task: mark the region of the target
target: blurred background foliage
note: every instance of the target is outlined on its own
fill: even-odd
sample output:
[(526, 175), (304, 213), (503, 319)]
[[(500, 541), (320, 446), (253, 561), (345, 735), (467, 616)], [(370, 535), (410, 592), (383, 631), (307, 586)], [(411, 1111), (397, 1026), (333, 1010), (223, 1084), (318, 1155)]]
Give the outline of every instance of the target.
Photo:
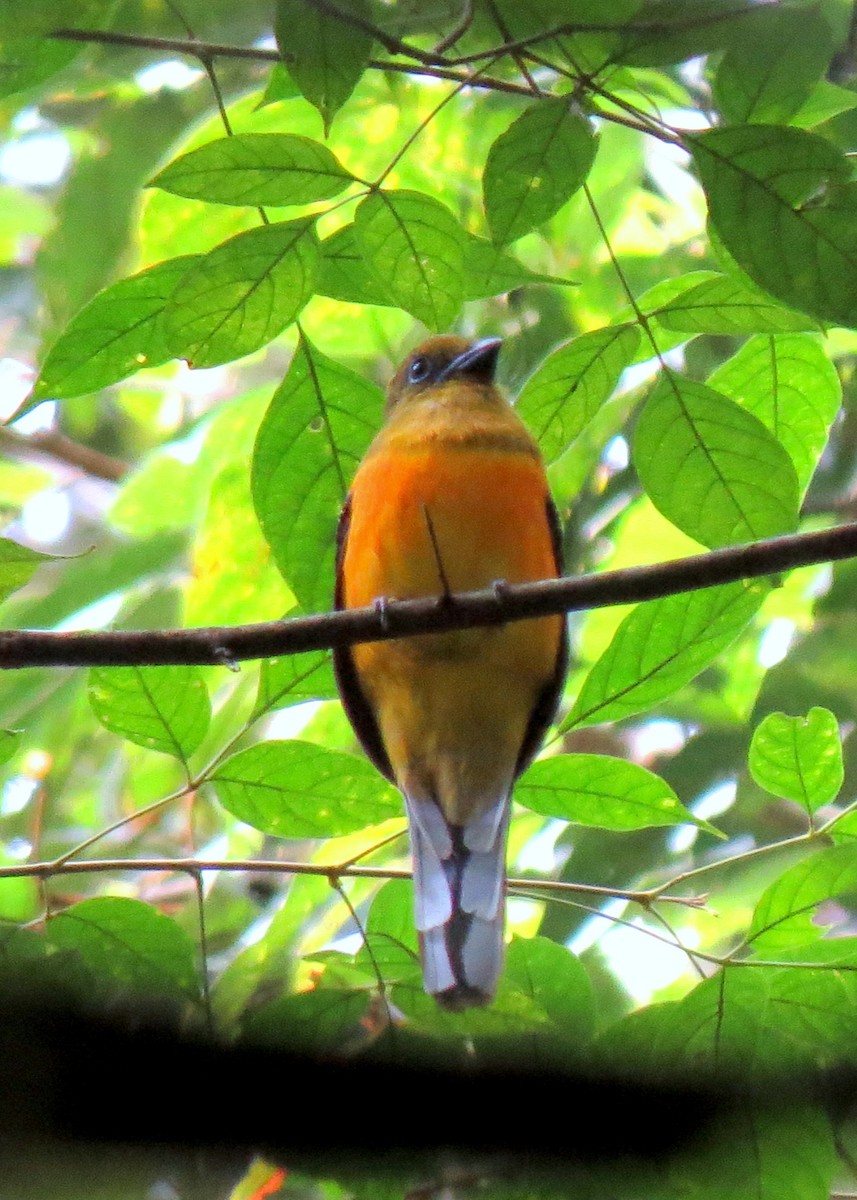
[[(330, 606), (334, 525), (343, 487), (381, 418), (381, 387), (429, 325), (504, 340), (500, 375), (545, 448), (571, 574), (665, 561), (712, 546), (851, 519), (857, 468), (854, 154), (857, 138), (853, 12), (845, 0), (760, 4), (731, 0), (476, 0), (476, 4), (343, 0), (338, 16), (308, 0), (89, 0), (88, 4), (7, 0), (0, 11), (0, 372), (3, 412), (0, 500), (8, 542), (2, 557), (3, 629), (142, 629), (247, 623)], [(237, 1038), (341, 1052), (486, 1058), (511, 1035), (553, 1063), (583, 1054), (651, 1071), (658, 1049), (674, 1066), (811, 1067), (854, 1061), (857, 1003), (854, 860), (855, 566), (814, 566), (701, 602), (677, 598), (634, 618), (625, 607), (571, 615), (572, 665), (559, 728), (521, 787), (510, 840), (509, 963), (496, 1005), (461, 1017), (438, 1012), (419, 989), (400, 799), (358, 755), (323, 654), (224, 668), (25, 669), (1, 678), (0, 960), (75, 997), (157, 996), (182, 1023)], [(820, 1108), (743, 1125), (726, 1164), (687, 1160), (626, 1194), (824, 1198), (849, 1169), (848, 1132)], [(304, 194), (282, 158), (263, 172), (274, 199), (256, 199), (234, 155), (246, 151), (317, 156)], [(31, 864), (134, 858), (149, 869), (27, 873)], [(243, 863), (199, 877), (152, 861), (178, 858)], [(395, 238), (429, 219), (429, 233), (408, 260)], [(258, 859), (291, 861), (307, 873), (254, 871)], [(608, 889), (605, 894), (538, 889), (543, 880)], [(673, 898), (640, 905), (622, 893), (648, 889)], [(358, 861), (380, 877), (336, 875), (335, 867)], [(210, 175), (185, 154), (214, 146)], [(253, 141), (252, 135), (311, 139), (314, 146)], [(369, 224), (403, 208), (375, 242)]]

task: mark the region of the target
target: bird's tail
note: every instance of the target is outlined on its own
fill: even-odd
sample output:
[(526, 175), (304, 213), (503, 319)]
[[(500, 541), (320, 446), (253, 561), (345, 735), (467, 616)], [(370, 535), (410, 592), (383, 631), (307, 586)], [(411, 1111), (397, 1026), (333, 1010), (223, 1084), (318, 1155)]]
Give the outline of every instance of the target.
[(481, 816), (466, 825), (449, 825), (434, 799), (406, 797), (409, 814), (414, 871), (415, 921), (419, 934), (425, 990), (445, 1009), (457, 1011), (491, 1002), (503, 964), (505, 904), (505, 862), (510, 800), (505, 795)]

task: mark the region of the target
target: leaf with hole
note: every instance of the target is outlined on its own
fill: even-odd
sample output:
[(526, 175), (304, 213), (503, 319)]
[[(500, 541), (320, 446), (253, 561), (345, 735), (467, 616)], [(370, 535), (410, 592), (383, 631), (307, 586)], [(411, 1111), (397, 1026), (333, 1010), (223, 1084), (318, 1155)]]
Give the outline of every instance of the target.
[(333, 598), (336, 527), (350, 481), (382, 418), (383, 396), (375, 385), (321, 353), (305, 339), (301, 339), (289, 370), (259, 428), (252, 464), (252, 495), (261, 527), (284, 578), (306, 612), (329, 610)]
[(45, 400), (71, 397), (97, 391), (130, 376), (140, 369), (159, 366), (171, 358), (172, 352), (164, 340), (164, 312), (177, 283), (198, 260), (198, 256), (184, 256), (164, 261), (103, 290), (73, 318), (49, 351), (24, 412)]

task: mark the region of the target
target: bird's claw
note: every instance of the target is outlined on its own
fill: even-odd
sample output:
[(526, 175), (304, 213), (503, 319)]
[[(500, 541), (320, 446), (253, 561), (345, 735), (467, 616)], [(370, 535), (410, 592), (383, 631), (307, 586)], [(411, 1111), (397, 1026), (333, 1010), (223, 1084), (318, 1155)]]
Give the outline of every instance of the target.
[(382, 596), (374, 599), (372, 607), (378, 615), (382, 630), (388, 631), (390, 626), (389, 611), (389, 598)]

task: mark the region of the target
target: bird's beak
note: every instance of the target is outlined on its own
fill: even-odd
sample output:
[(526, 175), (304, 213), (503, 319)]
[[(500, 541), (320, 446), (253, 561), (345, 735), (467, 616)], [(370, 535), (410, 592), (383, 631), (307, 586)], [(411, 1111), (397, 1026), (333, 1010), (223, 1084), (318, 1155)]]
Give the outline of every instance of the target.
[(443, 382), (458, 376), (466, 376), (490, 385), (493, 381), (502, 340), (498, 338), (489, 338), (477, 342), (455, 358), (446, 366), (439, 376), (437, 382)]

